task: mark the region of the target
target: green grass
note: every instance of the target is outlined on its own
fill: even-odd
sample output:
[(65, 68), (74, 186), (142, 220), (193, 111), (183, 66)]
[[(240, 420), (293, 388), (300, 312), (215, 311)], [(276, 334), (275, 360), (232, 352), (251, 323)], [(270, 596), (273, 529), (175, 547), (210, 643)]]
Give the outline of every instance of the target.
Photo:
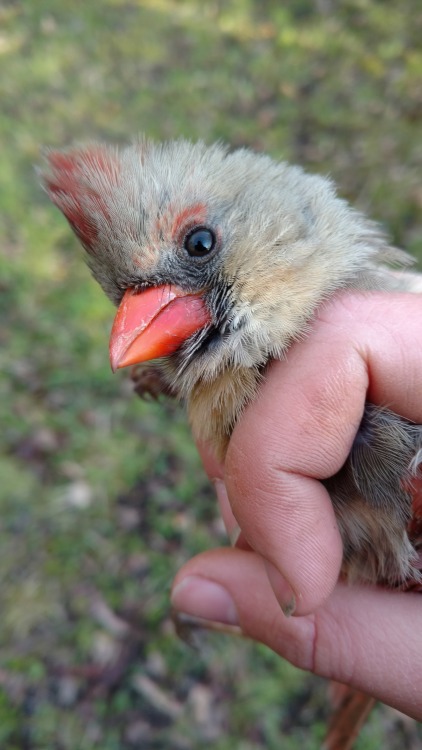
[[(418, 0), (401, 3), (370, 0), (343, 2), (216, 0), (107, 0), (103, 3), (23, 1), (0, 4), (0, 153), (0, 414), (2, 455), (0, 459), (0, 746), (9, 750), (109, 750), (139, 747), (196, 750), (212, 742), (218, 750), (318, 748), (322, 736), (325, 706), (323, 683), (306, 677), (258, 646), (211, 638), (201, 654), (190, 651), (174, 637), (169, 622), (168, 593), (173, 574), (184, 560), (202, 549), (225, 542), (211, 493), (200, 466), (182, 412), (171, 405), (143, 403), (132, 396), (126, 374), (110, 375), (106, 345), (114, 311), (89, 276), (73, 235), (38, 187), (33, 165), (40, 161), (40, 147), (96, 138), (125, 142), (141, 131), (158, 139), (182, 136), (250, 145), (335, 177), (344, 195), (387, 226), (395, 242), (422, 257), (420, 120), (422, 115), (420, 81), (422, 73), (421, 16)], [(380, 710), (375, 712), (358, 745), (361, 750), (385, 746), (395, 718)], [(139, 687), (139, 675), (148, 675), (167, 697), (166, 709)], [(403, 737), (390, 735), (388, 747), (403, 747)], [(207, 708), (204, 721), (197, 706), (201, 699)]]

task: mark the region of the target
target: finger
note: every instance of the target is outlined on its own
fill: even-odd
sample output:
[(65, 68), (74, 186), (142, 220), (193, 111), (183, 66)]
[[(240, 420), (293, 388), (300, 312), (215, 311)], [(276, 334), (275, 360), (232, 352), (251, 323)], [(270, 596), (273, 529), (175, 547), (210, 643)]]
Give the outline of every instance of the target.
[(262, 559), (255, 553), (229, 549), (220, 549), (204, 553), (189, 561), (176, 576), (173, 591), (173, 603), (176, 609), (187, 614), (230, 624), (239, 624), (244, 634), (265, 644), (295, 665), (325, 677), (349, 684), (420, 720), (422, 716), (422, 655), (420, 647), (420, 634), (422, 626), (422, 600), (419, 594), (400, 593), (369, 587), (353, 587), (339, 584), (325, 605), (312, 615), (286, 618), (281, 611), (270, 586)]
[(231, 544), (241, 549), (250, 549), (250, 546), (246, 540), (233, 514), (229, 500), (224, 480), (224, 465), (218, 461), (214, 453), (208, 444), (202, 442), (198, 442), (197, 447), (203, 463), (206, 472), (214, 486), (221, 515)]
[(232, 512), (224, 481), (224, 465), (218, 461), (210, 446), (206, 443), (202, 442), (198, 442), (197, 447), (206, 472), (211, 481), (214, 486), (221, 515), (230, 541), (233, 545), (239, 542), (240, 546), (245, 546), (246, 542), (241, 534), (240, 528)]
[(295, 599), (296, 613), (305, 614), (320, 606), (334, 588), (341, 564), (342, 546), (329, 496), (319, 480), (334, 475), (344, 463), (361, 420), (367, 393), (377, 403), (386, 403), (405, 416), (422, 421), (422, 404), (419, 396), (422, 384), (422, 352), (419, 342), (422, 319), (422, 305), (420, 297), (413, 295), (341, 295), (324, 308), (306, 340), (292, 347), (286, 361), (273, 364), (255, 402), (250, 405), (234, 431), (227, 455), (225, 476), (227, 489), (234, 515), (249, 544), (267, 560), (270, 580), (281, 605), (286, 608)]
[(199, 440), (196, 445), (206, 472), (211, 481), (224, 478), (224, 464), (216, 458), (215, 454), (211, 447), (208, 443)]
[(321, 310), (316, 330), (321, 326), (321, 335), (326, 325), (333, 326), (333, 319), (337, 318), (335, 325), (342, 327), (366, 363), (369, 375), (368, 399), (373, 403), (388, 407), (397, 413), (417, 423), (422, 423), (422, 402), (420, 398), (420, 391), (422, 383), (422, 350), (420, 345), (422, 318), (422, 298), (420, 294), (397, 294), (370, 293), (366, 294), (343, 294)]

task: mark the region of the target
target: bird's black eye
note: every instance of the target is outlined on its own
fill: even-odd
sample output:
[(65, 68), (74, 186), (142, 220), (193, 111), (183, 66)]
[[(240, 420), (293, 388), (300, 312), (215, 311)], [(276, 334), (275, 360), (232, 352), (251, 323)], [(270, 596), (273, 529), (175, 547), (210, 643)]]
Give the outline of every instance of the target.
[(210, 253), (214, 248), (216, 240), (214, 233), (208, 228), (203, 227), (201, 228), (197, 228), (190, 232), (185, 238), (184, 243), (184, 247), (191, 256), (202, 257)]

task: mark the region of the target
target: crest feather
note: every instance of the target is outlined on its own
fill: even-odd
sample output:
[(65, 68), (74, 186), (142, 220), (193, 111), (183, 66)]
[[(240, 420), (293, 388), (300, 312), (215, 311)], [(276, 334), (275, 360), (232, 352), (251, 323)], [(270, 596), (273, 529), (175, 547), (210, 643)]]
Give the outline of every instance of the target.
[(102, 219), (109, 221), (110, 217), (107, 206), (107, 196), (118, 183), (120, 168), (117, 150), (100, 144), (92, 144), (84, 147), (74, 148), (64, 151), (47, 151), (45, 156), (46, 168), (40, 172), (43, 185), (50, 199), (63, 213), (83, 245), (89, 252), (93, 252), (98, 233), (98, 227), (94, 217), (100, 213)]

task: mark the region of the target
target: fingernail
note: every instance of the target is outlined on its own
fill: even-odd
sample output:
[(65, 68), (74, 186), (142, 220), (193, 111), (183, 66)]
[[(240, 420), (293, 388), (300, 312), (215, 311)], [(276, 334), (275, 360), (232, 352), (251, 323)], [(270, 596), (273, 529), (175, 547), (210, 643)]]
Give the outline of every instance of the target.
[(234, 547), (240, 535), (241, 530), (238, 524), (236, 523), (232, 513), (225, 484), (223, 480), (218, 478), (212, 480), (214, 485), (222, 516), (231, 545)]
[(212, 482), (215, 489), (218, 501), (220, 505), (224, 508), (229, 505), (228, 495), (225, 484), (223, 480), (219, 478), (213, 478)]
[(265, 561), (265, 566), (268, 578), (272, 588), (282, 610), (286, 617), (290, 617), (294, 612), (296, 608), (296, 597), (290, 585), (273, 564), (269, 561)]
[(235, 525), (228, 533), (229, 539), (232, 547), (235, 547), (241, 533), (241, 528), (237, 525)]
[(233, 625), (238, 625), (238, 617), (233, 599), (227, 590), (218, 583), (199, 576), (188, 576), (174, 587), (171, 596), (173, 607), (180, 612), (217, 622)]

